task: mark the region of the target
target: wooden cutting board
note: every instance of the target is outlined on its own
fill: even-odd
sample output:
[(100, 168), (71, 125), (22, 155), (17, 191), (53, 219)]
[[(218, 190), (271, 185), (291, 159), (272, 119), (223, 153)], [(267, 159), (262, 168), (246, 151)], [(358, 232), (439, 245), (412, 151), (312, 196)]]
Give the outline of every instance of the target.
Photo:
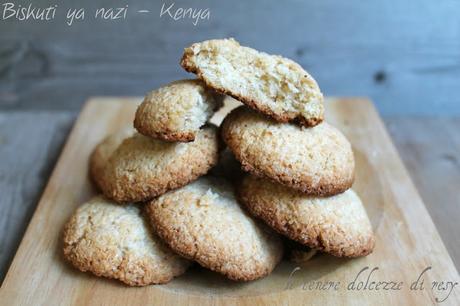
[[(428, 305), (443, 301), (443, 305), (458, 305), (460, 301), (459, 284), (452, 291), (452, 282), (460, 282), (459, 275), (397, 153), (372, 103), (364, 99), (329, 99), (326, 104), (326, 118), (346, 135), (353, 145), (356, 161), (356, 180), (354, 187), (363, 200), (377, 236), (375, 252), (367, 257), (350, 260), (339, 259), (325, 255), (319, 255), (299, 266), (284, 260), (269, 277), (253, 282), (236, 283), (198, 267), (193, 268), (184, 275), (165, 285), (131, 288), (114, 281), (95, 277), (88, 273), (79, 272), (63, 260), (60, 236), (63, 225), (77, 207), (96, 193), (88, 178), (88, 158), (95, 145), (107, 135), (132, 121), (136, 105), (141, 101), (136, 98), (95, 98), (87, 102), (71, 133), (5, 279), (0, 294), (0, 303), (4, 305), (179, 305), (268, 304), (272, 305), (341, 304)], [(237, 104), (234, 100), (228, 98), (226, 107), (212, 119), (218, 124), (228, 110)], [(379, 290), (369, 289), (373, 282), (380, 282)], [(411, 290), (411, 285), (418, 279), (418, 290)], [(427, 271), (419, 278), (421, 272), (430, 267)]]

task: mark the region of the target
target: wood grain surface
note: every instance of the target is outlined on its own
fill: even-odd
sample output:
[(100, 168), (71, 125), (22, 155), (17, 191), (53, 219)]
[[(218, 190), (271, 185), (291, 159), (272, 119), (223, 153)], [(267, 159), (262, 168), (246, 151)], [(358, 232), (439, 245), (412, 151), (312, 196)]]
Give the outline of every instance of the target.
[[(296, 286), (289, 290), (284, 290), (287, 280), (283, 269), (290, 266), (283, 264), (269, 277), (260, 281), (242, 285), (220, 281), (206, 282), (208, 275), (192, 271), (165, 286), (151, 286), (143, 288), (127, 288), (115, 282), (97, 278), (75, 270), (62, 260), (59, 236), (62, 226), (76, 207), (95, 193), (87, 177), (87, 164), (88, 156), (96, 143), (106, 135), (125, 123), (131, 122), (136, 103), (129, 99), (108, 98), (93, 100), (86, 105), (68, 140), (2, 286), (0, 300), (4, 305), (97, 304), (121, 305), (132, 304), (177, 305), (181, 304), (198, 305), (244, 304), (251, 305), (264, 303), (290, 305), (319, 304), (375, 304), (384, 302), (396, 305), (421, 304), (432, 304), (448, 295), (443, 291), (431, 291), (431, 281), (459, 281), (459, 275), (441, 240), (386, 131), (373, 106), (366, 100), (352, 99), (332, 100), (327, 103), (327, 119), (340, 128), (353, 144), (357, 161), (357, 180), (355, 188), (363, 199), (376, 231), (377, 245), (375, 252), (370, 256), (355, 260), (343, 261), (322, 255), (303, 266), (301, 276), (310, 281), (340, 281), (344, 288), (364, 266), (379, 267), (374, 280), (383, 281), (403, 281), (405, 285), (400, 291), (377, 291), (367, 292), (342, 289), (337, 291), (305, 291), (299, 286), (303, 279), (295, 278)], [(428, 288), (420, 291), (409, 291), (409, 286), (427, 266), (433, 267), (423, 276)], [(452, 291), (444, 305), (456, 305), (460, 301), (458, 289)]]
[[(460, 76), (460, 6), (458, 0), (419, 0), (416, 5), (410, 1), (389, 0), (385, 1), (335, 0), (309, 1), (292, 0), (280, 2), (276, 0), (256, 1), (224, 1), (202, 0), (155, 1), (143, 0), (130, 1), (126, 20), (102, 21), (91, 18), (95, 8), (124, 6), (129, 3), (117, 3), (107, 0), (82, 0), (77, 3), (59, 3), (59, 14), (53, 22), (20, 22), (14, 19), (0, 20), (0, 109), (69, 109), (78, 110), (87, 97), (94, 95), (141, 95), (158, 86), (180, 78), (189, 77), (178, 65), (184, 47), (193, 42), (214, 38), (234, 37), (242, 43), (267, 52), (286, 56), (298, 62), (313, 75), (326, 95), (347, 96), (370, 96), (382, 114), (460, 114), (460, 97), (457, 93)], [(175, 3), (176, 8), (210, 8), (211, 18), (194, 25), (190, 19), (173, 21), (167, 14), (160, 18), (161, 5)], [(65, 10), (79, 7), (86, 8), (87, 15), (84, 21), (76, 22), (71, 26), (66, 25)], [(37, 7), (52, 4), (47, 0), (33, 1)], [(139, 9), (151, 10), (149, 14), (138, 14)]]
[(460, 186), (460, 118), (406, 118), (396, 117), (385, 120), (392, 138), (401, 154), (404, 163), (408, 169), (448, 250), (455, 263), (458, 271), (460, 267), (460, 239), (458, 235), (460, 231), (460, 224), (458, 220), (460, 213), (460, 197), (458, 193)]
[(0, 211), (0, 283), (5, 274), (33, 213), (37, 202), (45, 186), (60, 152), (60, 148), (64, 144), (76, 116), (68, 112), (38, 112), (32, 113), (16, 112), (0, 113)]

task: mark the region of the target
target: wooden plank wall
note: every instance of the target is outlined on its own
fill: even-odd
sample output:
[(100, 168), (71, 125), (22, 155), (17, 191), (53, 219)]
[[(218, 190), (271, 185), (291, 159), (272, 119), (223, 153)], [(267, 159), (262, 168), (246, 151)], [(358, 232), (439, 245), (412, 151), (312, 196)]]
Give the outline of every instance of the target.
[[(218, 1), (214, 0), (178, 1), (137, 0), (133, 1), (83, 0), (76, 3), (39, 0), (32, 3), (37, 6), (59, 5), (56, 20), (51, 22), (0, 20), (0, 110), (21, 109), (61, 109), (77, 110), (89, 95), (142, 95), (148, 90), (175, 79), (187, 77), (178, 64), (183, 48), (192, 42), (211, 38), (234, 37), (243, 43), (268, 52), (281, 54), (297, 61), (315, 76), (326, 95), (370, 96), (384, 115), (460, 114), (460, 97), (457, 92), (460, 81), (460, 0), (433, 1), (429, 0), (411, 1), (389, 0), (385, 1), (335, 0), (309, 1), (294, 0), (286, 1)], [(200, 21), (195, 27), (190, 19), (173, 20), (166, 14), (160, 19), (160, 11), (163, 3), (167, 6), (175, 2), (175, 8), (210, 9), (210, 19)], [(123, 6), (129, 5), (127, 19), (112, 21), (95, 20), (92, 15), (97, 7)], [(85, 7), (87, 14), (84, 21), (77, 21), (71, 26), (66, 26), (65, 11), (69, 8)], [(145, 8), (151, 13), (136, 13)], [(28, 4), (22, 1), (10, 0), (18, 4)]]

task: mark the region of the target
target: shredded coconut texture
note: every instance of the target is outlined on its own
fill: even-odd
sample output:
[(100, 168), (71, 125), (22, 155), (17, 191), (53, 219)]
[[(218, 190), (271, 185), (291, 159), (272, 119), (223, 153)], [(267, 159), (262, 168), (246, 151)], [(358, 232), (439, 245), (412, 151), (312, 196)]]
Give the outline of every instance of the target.
[(253, 280), (264, 276), (270, 273), (281, 259), (283, 252), (283, 246), (279, 237), (266, 227), (250, 218), (237, 202), (230, 184), (216, 178), (202, 178), (182, 188), (163, 195), (150, 202), (145, 208), (156, 231), (172, 249), (185, 257), (196, 261), (201, 265), (212, 270), (223, 274), (230, 279), (244, 281)]
[(151, 137), (168, 141), (181, 141), (185, 142), (194, 140), (199, 130), (222, 104), (222, 96), (206, 86), (201, 80), (179, 80), (171, 83), (148, 93), (136, 112), (134, 123), (135, 128), (142, 134)]
[(221, 40), (210, 40), (195, 44), (185, 49), (181, 64), (187, 71), (194, 73), (208, 85), (220, 92), (230, 95), (251, 107), (281, 122), (287, 122), (294, 121), (306, 126), (314, 126), (322, 121), (324, 112), (323, 101), (323, 96), (316, 82), (300, 65), (289, 59), (275, 55), (271, 55), (243, 46), (233, 39), (223, 39)]
[(64, 255), (73, 265), (82, 271), (90, 271), (96, 275), (117, 279), (131, 286), (142, 286), (150, 284), (163, 283), (170, 281), (173, 277), (182, 274), (189, 267), (189, 262), (174, 253), (154, 235), (142, 216), (140, 211), (135, 205), (118, 205), (101, 196), (98, 196), (79, 207), (65, 226), (64, 235)]
[(329, 197), (313, 197), (261, 178), (253, 176), (247, 176), (240, 185), (238, 192), (240, 200), (253, 215), (263, 220), (278, 232), (310, 248), (323, 251), (339, 257), (355, 257), (367, 255), (373, 251), (375, 240), (371, 224), (364, 207), (358, 195), (351, 189), (337, 195)]

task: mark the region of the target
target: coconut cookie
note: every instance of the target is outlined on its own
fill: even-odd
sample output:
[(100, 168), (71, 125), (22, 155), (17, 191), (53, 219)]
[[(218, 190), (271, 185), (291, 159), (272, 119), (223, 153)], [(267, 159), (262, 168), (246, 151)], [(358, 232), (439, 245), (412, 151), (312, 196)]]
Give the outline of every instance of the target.
[(218, 143), (216, 127), (207, 127), (202, 129), (197, 133), (195, 141), (186, 143), (180, 142), (175, 143), (162, 141), (150, 138), (137, 133), (131, 137), (124, 140), (109, 158), (100, 177), (97, 181), (100, 188), (107, 197), (118, 202), (132, 202), (145, 201), (171, 190), (187, 184), (208, 172), (218, 162)]
[(212, 178), (201, 178), (195, 182), (182, 188), (163, 195), (151, 201), (146, 207), (146, 211), (153, 227), (160, 237), (176, 252), (187, 258), (197, 261), (202, 266), (222, 274), (233, 280), (248, 281), (263, 277), (270, 273), (281, 259), (283, 252), (283, 246), (280, 238), (272, 231), (251, 219), (238, 205), (231, 187), (228, 183)]
[(116, 205), (102, 196), (98, 196), (78, 208), (66, 225), (64, 231), (64, 257), (82, 271), (89, 271), (98, 276), (117, 279), (131, 286), (142, 286), (152, 284), (166, 283), (174, 277), (184, 273), (190, 262), (175, 254), (152, 233), (148, 225), (142, 217), (140, 209), (132, 205)]
[(281, 185), (253, 176), (246, 176), (238, 190), (239, 199), (253, 215), (260, 218), (278, 232), (308, 247), (329, 253), (339, 257), (354, 257), (367, 255), (372, 252), (375, 242), (372, 226), (361, 201), (354, 191), (350, 189), (340, 194), (325, 198), (311, 197)]
[(240, 46), (238, 42), (233, 39), (222, 39), (220, 40), (210, 40), (194, 44), (185, 49), (181, 62), (182, 67), (189, 72), (193, 72), (209, 86), (222, 93), (229, 95), (251, 107), (271, 117), (280, 122), (290, 122), (294, 121), (305, 126), (314, 126), (322, 121), (324, 112), (323, 101), (323, 96), (316, 82), (300, 65), (289, 59), (279, 56), (266, 54), (247, 47)]
[(134, 122), (134, 126), (141, 134), (166, 141), (181, 141), (186, 142), (194, 140), (199, 130), (222, 104), (222, 97), (212, 90), (206, 87), (202, 81), (198, 80), (182, 80), (173, 82), (149, 93), (137, 109)]
[(311, 195), (326, 196), (333, 195), (344, 191), (351, 187), (354, 179), (354, 159), (351, 146), (347, 139), (335, 128), (325, 122), (312, 128), (307, 128), (289, 124), (281, 124), (268, 119), (246, 107), (240, 107), (231, 112), (225, 119), (222, 125), (221, 135), (228, 146), (242, 165), (243, 169), (256, 175), (269, 178), (282, 184)]
[(90, 174), (94, 182), (99, 185), (100, 180), (101, 181), (104, 168), (112, 154), (125, 139), (133, 135), (135, 131), (132, 126), (128, 126), (121, 129), (103, 139), (95, 148), (93, 152), (90, 157), (89, 168)]

